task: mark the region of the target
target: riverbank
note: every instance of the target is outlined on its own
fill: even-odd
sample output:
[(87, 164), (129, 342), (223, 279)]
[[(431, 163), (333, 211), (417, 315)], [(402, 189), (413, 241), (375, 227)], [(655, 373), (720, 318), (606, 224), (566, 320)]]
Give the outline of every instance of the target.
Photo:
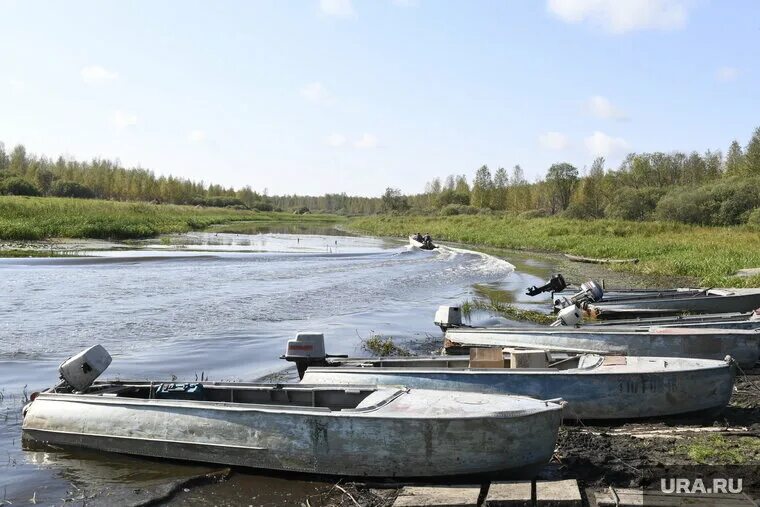
[(61, 198), (2, 196), (0, 200), (0, 241), (8, 245), (0, 250), (0, 256), (3, 251), (28, 249), (29, 244), (25, 242), (50, 240), (54, 238), (68, 238), (110, 240), (120, 240), (152, 237), (161, 234), (185, 232), (207, 228), (212, 225), (236, 222), (335, 222), (342, 219), (332, 215), (312, 214), (300, 215), (284, 212), (264, 212), (223, 208), (209, 208), (190, 206)]
[(542, 252), (564, 253), (593, 258), (638, 259), (637, 263), (608, 264), (610, 270), (661, 277), (688, 277), (701, 286), (760, 287), (760, 275), (736, 276), (737, 270), (760, 267), (760, 231), (747, 227), (700, 227), (672, 223), (601, 220), (588, 221), (557, 218), (543, 218), (529, 219), (478, 215), (445, 217), (439, 216), (413, 216), (400, 215), (362, 217), (351, 220), (348, 225), (350, 230), (377, 236), (404, 237), (415, 232), (430, 233), (435, 239), (465, 243), (470, 245)]

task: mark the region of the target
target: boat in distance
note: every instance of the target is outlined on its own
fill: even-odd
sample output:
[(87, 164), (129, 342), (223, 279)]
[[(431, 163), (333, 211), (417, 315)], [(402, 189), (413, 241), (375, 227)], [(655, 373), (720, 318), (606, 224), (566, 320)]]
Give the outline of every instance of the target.
[(760, 330), (697, 328), (663, 327), (587, 327), (577, 328), (561, 327), (526, 328), (486, 327), (450, 328), (445, 332), (444, 347), (447, 353), (457, 353), (472, 347), (518, 347), (556, 351), (612, 354), (653, 357), (679, 357), (721, 360), (729, 355), (743, 368), (752, 368), (760, 357)]
[[(482, 393), (364, 385), (316, 386), (218, 382), (201, 382), (95, 381), (89, 371), (103, 372), (97, 365), (100, 352), (88, 348), (89, 356), (72, 358), (60, 367), (66, 381), (37, 395), (25, 406), (22, 427), (24, 440), (57, 446), (73, 446), (126, 454), (266, 469), (342, 476), (423, 478), (511, 472), (516, 475), (541, 468), (552, 456), (562, 415), (562, 402), (558, 400), (543, 401), (525, 397)], [(73, 377), (84, 371), (88, 378), (82, 380)]]
[(436, 245), (431, 242), (427, 245), (424, 241), (420, 241), (413, 236), (409, 236), (409, 243), (412, 248), (429, 251), (437, 249), (439, 245)]
[[(625, 356), (603, 356), (595, 354), (553, 354), (542, 351), (520, 351), (504, 352), (494, 348), (490, 360), (482, 362), (471, 356), (436, 356), (373, 358), (339, 358), (304, 354), (300, 348), (289, 346), (284, 357), (295, 362), (304, 362), (302, 381), (307, 384), (356, 384), (403, 385), (414, 388), (511, 394), (534, 397), (539, 399), (560, 398), (567, 402), (563, 415), (565, 420), (616, 419), (631, 419), (668, 416), (706, 411), (720, 411), (728, 404), (733, 389), (736, 367), (730, 357), (720, 360)], [(305, 344), (300, 335), (287, 344)], [(530, 358), (525, 368), (519, 363)]]

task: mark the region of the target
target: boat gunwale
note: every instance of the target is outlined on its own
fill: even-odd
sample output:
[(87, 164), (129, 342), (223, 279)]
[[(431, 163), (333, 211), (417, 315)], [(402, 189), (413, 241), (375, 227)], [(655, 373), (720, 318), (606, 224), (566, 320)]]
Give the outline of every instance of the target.
[[(379, 410), (387, 406), (404, 394), (409, 393), (411, 389), (400, 385), (388, 384), (384, 388), (396, 388), (393, 398), (384, 400), (384, 404), (367, 407), (332, 410), (327, 407), (313, 407), (278, 405), (248, 404), (244, 403), (197, 400), (182, 400), (109, 397), (93, 394), (41, 392), (28, 406), (39, 400), (51, 402), (77, 403), (103, 405), (152, 408), (180, 408), (202, 410), (228, 411), (247, 413), (262, 413), (280, 415), (290, 415), (334, 417), (350, 418), (359, 417), (364, 420), (433, 420), (437, 422), (465, 420), (497, 420), (538, 416), (546, 412), (563, 409), (563, 401), (559, 399), (540, 399), (519, 395), (496, 395), (529, 400), (535, 407), (507, 410), (491, 410), (485, 413), (461, 413), (455, 416), (445, 416), (417, 413), (411, 417), (403, 413), (386, 412), (377, 414)], [(348, 384), (343, 384), (343, 388), (352, 388)], [(431, 389), (413, 389), (416, 390), (439, 391)], [(492, 392), (483, 395), (494, 396)], [(451, 391), (459, 395), (460, 391)]]

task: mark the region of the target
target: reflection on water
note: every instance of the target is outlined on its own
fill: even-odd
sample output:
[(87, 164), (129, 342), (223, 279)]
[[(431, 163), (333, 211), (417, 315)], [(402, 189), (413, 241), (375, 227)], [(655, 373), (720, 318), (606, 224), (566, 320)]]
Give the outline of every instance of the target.
[[(286, 367), (279, 358), (286, 341), (302, 330), (325, 332), (328, 352), (361, 355), (360, 338), (373, 332), (392, 337), (401, 345), (440, 335), (431, 318), (439, 304), (457, 304), (473, 296), (473, 284), (484, 284), (492, 290), (507, 289), (516, 282), (520, 290), (541, 280), (533, 275), (512, 274), (512, 265), (492, 256), (445, 246), (435, 253), (408, 250), (403, 242), (351, 236), (333, 231), (283, 228), (263, 231), (257, 223), (256, 233), (196, 232), (140, 242), (134, 250), (92, 251), (93, 258), (0, 259), (0, 388), (5, 396), (0, 398), (0, 493), (18, 505), (35, 496), (40, 503), (57, 503), (80, 490), (93, 490), (120, 485), (128, 490), (145, 490), (159, 482), (196, 474), (202, 467), (77, 451), (21, 451), (20, 415), (25, 384), (30, 392), (54, 383), (61, 360), (95, 343), (101, 343), (115, 358), (105, 377), (192, 380), (202, 374), (214, 380), (252, 380)], [(238, 503), (224, 496), (241, 499), (263, 489), (272, 504), (290, 494), (317, 491), (321, 483), (289, 477), (274, 479), (250, 472), (235, 475), (228, 490), (223, 485), (200, 488), (192, 494), (208, 494), (213, 503)]]

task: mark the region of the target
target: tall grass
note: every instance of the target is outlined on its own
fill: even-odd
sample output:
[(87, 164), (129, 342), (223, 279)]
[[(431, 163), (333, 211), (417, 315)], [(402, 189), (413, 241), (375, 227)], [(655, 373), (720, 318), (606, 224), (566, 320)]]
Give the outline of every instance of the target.
[(612, 265), (611, 269), (664, 276), (691, 276), (703, 286), (760, 287), (760, 276), (741, 278), (732, 275), (739, 269), (760, 267), (760, 230), (749, 226), (727, 227), (703, 227), (672, 223), (650, 222), (636, 222), (617, 220), (577, 220), (557, 218), (526, 219), (510, 216), (477, 216), (373, 216), (353, 219), (349, 224), (353, 230), (375, 235), (403, 237), (415, 232), (429, 233), (436, 239), (503, 248), (558, 252), (598, 258), (640, 258), (639, 264)]
[(0, 196), (0, 240), (38, 240), (52, 238), (128, 239), (149, 237), (165, 233), (202, 229), (214, 224), (242, 221), (275, 221), (334, 220), (338, 218), (324, 215), (304, 216), (287, 213), (267, 212), (173, 205), (58, 198)]

